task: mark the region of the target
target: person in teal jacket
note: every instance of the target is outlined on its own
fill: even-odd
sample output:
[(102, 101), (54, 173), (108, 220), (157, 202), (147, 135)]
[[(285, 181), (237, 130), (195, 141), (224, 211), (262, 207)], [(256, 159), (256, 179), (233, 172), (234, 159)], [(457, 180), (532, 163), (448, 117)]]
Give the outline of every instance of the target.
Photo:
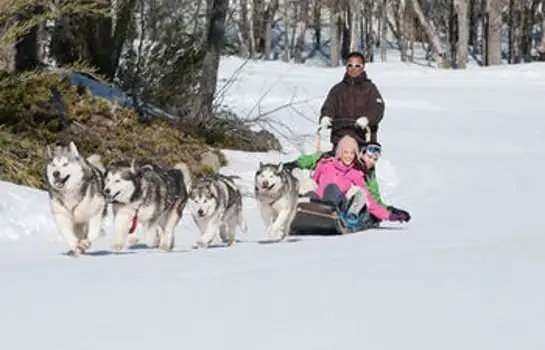
[[(406, 211), (385, 203), (381, 197), (380, 191), (376, 174), (376, 165), (382, 153), (382, 146), (377, 142), (370, 142), (365, 145), (359, 155), (359, 161), (360, 169), (364, 172), (365, 176), (364, 180), (370, 193), (377, 203), (392, 212), (403, 213), (410, 221), (410, 214)], [(302, 155), (292, 162), (284, 164), (289, 168), (293, 168), (297, 167), (302, 169), (313, 170), (316, 166), (319, 160), (325, 157), (330, 157), (334, 154), (331, 152), (306, 154)]]

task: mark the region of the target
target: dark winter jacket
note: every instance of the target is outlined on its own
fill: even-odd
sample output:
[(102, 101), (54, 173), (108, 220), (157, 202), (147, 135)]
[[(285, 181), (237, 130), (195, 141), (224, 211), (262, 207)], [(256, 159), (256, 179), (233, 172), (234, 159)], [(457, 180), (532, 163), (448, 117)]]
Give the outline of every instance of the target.
[(332, 121), (332, 126), (330, 142), (334, 145), (345, 135), (349, 135), (355, 138), (361, 146), (365, 142), (365, 131), (354, 125), (355, 121), (361, 117), (367, 117), (369, 121), (369, 126), (371, 130), (371, 141), (378, 142), (377, 137), (378, 127), (384, 115), (385, 105), (381, 95), (377, 87), (367, 76), (364, 71), (359, 77), (351, 78), (346, 72), (342, 81), (333, 86), (329, 92), (321, 109), (319, 121), (326, 116), (330, 117)]

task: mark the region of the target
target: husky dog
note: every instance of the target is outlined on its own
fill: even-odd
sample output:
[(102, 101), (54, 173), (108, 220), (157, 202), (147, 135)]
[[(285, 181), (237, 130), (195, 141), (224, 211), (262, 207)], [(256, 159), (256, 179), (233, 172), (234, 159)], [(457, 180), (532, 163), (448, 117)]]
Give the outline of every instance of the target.
[(102, 227), (102, 220), (106, 213), (106, 203), (103, 194), (104, 183), (103, 178), (104, 167), (98, 154), (94, 154), (85, 159), (79, 152), (74, 142), (70, 142), (68, 146), (57, 145), (53, 148), (47, 147), (48, 160), (46, 164), (46, 179), (52, 213), (57, 226), (69, 245), (68, 255), (82, 255), (100, 235)]
[(197, 242), (198, 247), (206, 247), (211, 244), (216, 244), (222, 241), (230, 246), (235, 242), (237, 224), (243, 233), (247, 231), (247, 226), (243, 217), (242, 204), (242, 195), (240, 190), (233, 180), (238, 177), (219, 174), (205, 177), (196, 181), (189, 195), (190, 208), (193, 218), (201, 233), (201, 237)]
[(147, 243), (148, 247), (159, 248), (165, 251), (170, 251), (174, 248), (175, 236), (174, 229), (180, 220), (188, 198), (187, 194), (191, 186), (191, 173), (186, 163), (178, 163), (172, 168), (164, 168), (151, 163), (139, 164), (135, 162), (119, 161), (111, 164), (106, 168), (104, 192), (106, 199), (112, 206), (114, 221), (115, 241), (112, 249), (117, 252), (122, 250), (129, 232), (133, 230), (137, 222), (142, 224), (146, 232)]
[(259, 203), (262, 217), (268, 229), (269, 237), (274, 241), (280, 241), (288, 236), (290, 232), (291, 226), (296, 214), (296, 207), (298, 198), (299, 186), (298, 180), (286, 169), (284, 169), (282, 161), (278, 164), (264, 164), (260, 162), (254, 178), (255, 196)]

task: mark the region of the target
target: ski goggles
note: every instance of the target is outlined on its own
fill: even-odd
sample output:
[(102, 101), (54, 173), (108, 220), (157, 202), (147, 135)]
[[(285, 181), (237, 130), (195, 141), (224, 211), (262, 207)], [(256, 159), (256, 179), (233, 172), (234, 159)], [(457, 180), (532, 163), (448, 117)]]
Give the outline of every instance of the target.
[(372, 157), (373, 157), (377, 159), (381, 156), (381, 151), (382, 153), (381, 147), (376, 145), (368, 145), (363, 151)]

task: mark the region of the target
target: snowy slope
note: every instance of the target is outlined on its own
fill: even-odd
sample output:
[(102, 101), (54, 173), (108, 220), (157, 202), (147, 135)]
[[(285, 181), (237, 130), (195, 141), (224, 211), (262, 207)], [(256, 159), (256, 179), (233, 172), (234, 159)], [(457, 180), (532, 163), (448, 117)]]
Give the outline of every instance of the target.
[[(545, 191), (541, 174), (545, 168), (545, 121), (542, 114), (545, 91), (545, 65), (537, 64), (462, 71), (440, 71), (394, 63), (369, 65), (369, 74), (383, 92), (388, 112), (379, 132), (386, 151), (378, 171), (386, 201), (410, 210), (414, 220), (408, 225), (389, 224), (383, 229), (352, 236), (328, 238), (307, 237), (280, 244), (259, 244), (266, 234), (253, 199), (244, 201), (250, 232), (239, 235), (240, 243), (230, 249), (190, 250), (197, 237), (197, 229), (187, 216), (177, 229), (177, 251), (167, 254), (136, 248), (118, 256), (109, 254), (110, 235), (98, 241), (92, 256), (74, 260), (60, 254), (66, 249), (51, 220), (46, 193), (0, 182), (0, 217), (3, 223), (0, 230), (0, 348), (12, 350), (181, 349), (394, 349), (487, 349), (545, 349), (545, 284), (541, 276), (545, 268), (545, 228), (541, 204)], [(248, 187), (259, 161), (291, 160), (301, 152), (313, 150), (313, 129), (325, 93), (342, 75), (342, 69), (325, 69), (274, 63), (249, 62), (226, 95), (226, 102), (248, 113), (265, 93), (260, 108), (263, 113), (294, 99), (311, 101), (273, 114), (273, 118), (292, 127), (293, 133), (285, 133), (286, 154), (253, 154), (227, 150), (230, 164), (223, 172), (240, 174)], [(221, 68), (222, 77), (228, 78), (241, 62), (233, 58), (224, 58)]]

